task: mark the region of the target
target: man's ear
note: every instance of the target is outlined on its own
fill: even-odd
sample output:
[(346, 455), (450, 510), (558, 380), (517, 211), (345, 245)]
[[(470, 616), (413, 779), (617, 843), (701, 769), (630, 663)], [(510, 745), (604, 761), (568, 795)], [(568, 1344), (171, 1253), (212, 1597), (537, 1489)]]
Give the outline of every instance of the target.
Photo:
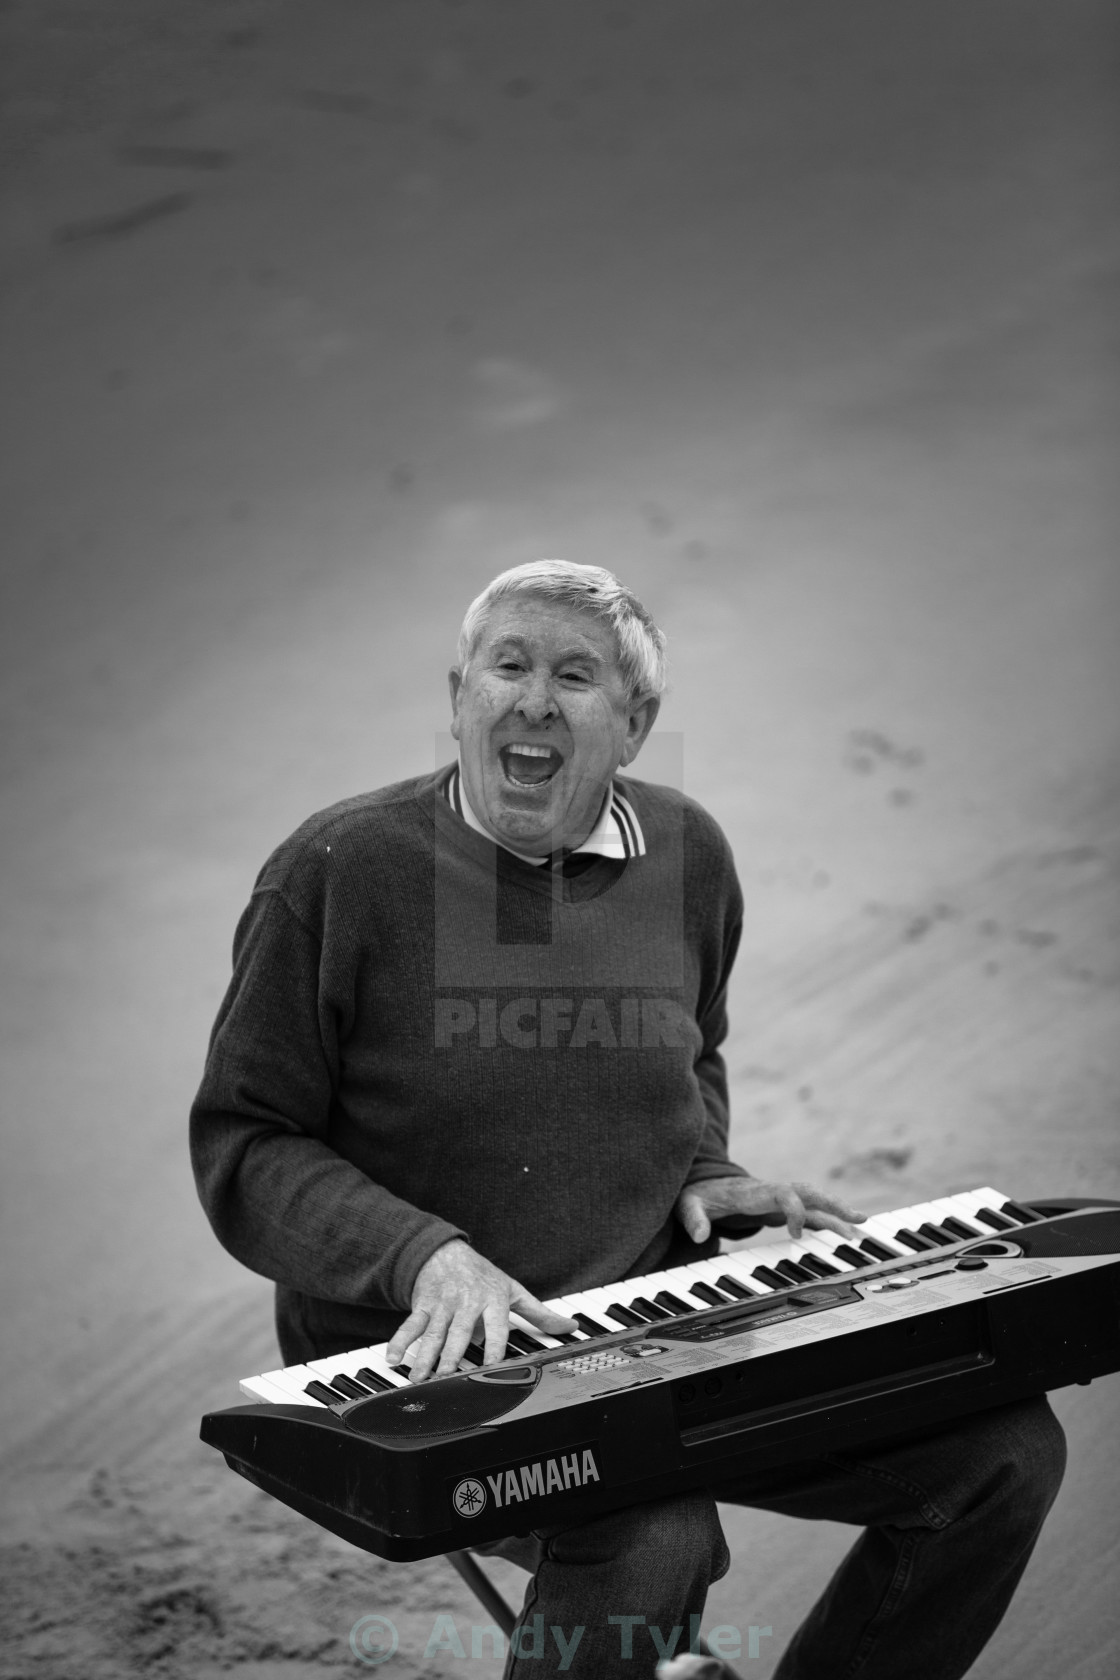
[(460, 737), (459, 728), (459, 707), (458, 703), (463, 679), (462, 674), (458, 667), (452, 667), (448, 674), (448, 679), (452, 710), (452, 719), (450, 732), (454, 740), (458, 741)]
[(620, 767), (626, 767), (636, 758), (656, 719), (660, 708), (660, 698), (656, 696), (648, 696), (632, 708), (628, 722), (628, 732), (620, 759)]

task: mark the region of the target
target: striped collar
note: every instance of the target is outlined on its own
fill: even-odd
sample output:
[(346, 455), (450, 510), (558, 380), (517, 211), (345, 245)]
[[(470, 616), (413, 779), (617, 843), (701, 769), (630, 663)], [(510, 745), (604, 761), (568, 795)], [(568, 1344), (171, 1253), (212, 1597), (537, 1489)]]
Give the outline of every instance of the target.
[[(634, 808), (616, 784), (612, 783), (596, 823), (585, 840), (566, 855), (594, 853), (618, 860), (645, 855), (647, 849), (643, 832)], [(448, 804), (470, 827), (493, 842), (493, 836), (484, 827), (470, 805), (462, 782), (460, 766), (456, 763), (443, 789)], [(512, 852), (520, 860), (539, 866), (549, 864), (550, 858)]]

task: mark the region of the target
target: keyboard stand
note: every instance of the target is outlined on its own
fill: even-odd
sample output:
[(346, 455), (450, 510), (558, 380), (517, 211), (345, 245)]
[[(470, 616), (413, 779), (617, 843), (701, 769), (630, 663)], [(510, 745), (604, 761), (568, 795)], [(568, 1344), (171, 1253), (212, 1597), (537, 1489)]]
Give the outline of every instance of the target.
[[(446, 1553), (446, 1559), (509, 1640), (516, 1624), (515, 1612), (487, 1576), (474, 1555), (469, 1550)], [(703, 1637), (698, 1637), (695, 1646), (695, 1653), (702, 1656), (711, 1656)], [(726, 1680), (740, 1680), (735, 1671), (725, 1665)]]
[(484, 1572), (474, 1555), (469, 1550), (446, 1553), (446, 1559), (456, 1571), (508, 1640), (516, 1623), (516, 1614)]

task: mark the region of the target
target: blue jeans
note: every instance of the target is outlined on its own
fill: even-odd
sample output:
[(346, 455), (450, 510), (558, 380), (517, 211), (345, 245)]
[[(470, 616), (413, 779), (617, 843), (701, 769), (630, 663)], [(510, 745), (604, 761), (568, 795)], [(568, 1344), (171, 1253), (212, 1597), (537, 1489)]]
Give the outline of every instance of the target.
[(794, 1635), (776, 1670), (775, 1680), (955, 1680), (965, 1673), (1001, 1621), (1061, 1482), (1065, 1461), (1064, 1435), (1044, 1397), (970, 1415), (945, 1430), (901, 1437), (677, 1497), (620, 1510), (577, 1528), (555, 1527), (485, 1548), (533, 1571), (506, 1668), (507, 1680), (540, 1680), (559, 1673), (595, 1680), (650, 1675), (662, 1651), (687, 1651), (690, 1625), (698, 1629), (709, 1585), (727, 1572), (730, 1560), (714, 1501), (751, 1506), (798, 1517), (851, 1523), (864, 1528), (813, 1610)]

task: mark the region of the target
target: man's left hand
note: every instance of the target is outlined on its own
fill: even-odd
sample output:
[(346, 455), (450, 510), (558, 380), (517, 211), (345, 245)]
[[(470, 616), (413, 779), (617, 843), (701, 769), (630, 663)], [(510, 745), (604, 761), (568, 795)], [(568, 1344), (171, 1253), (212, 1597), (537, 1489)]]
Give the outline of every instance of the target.
[(747, 1216), (765, 1225), (787, 1225), (792, 1238), (799, 1239), (804, 1228), (830, 1230), (849, 1239), (859, 1235), (853, 1228), (868, 1216), (805, 1182), (764, 1181), (736, 1176), (704, 1180), (685, 1187), (678, 1197), (674, 1212), (694, 1243), (706, 1241), (713, 1221), (732, 1215)]

